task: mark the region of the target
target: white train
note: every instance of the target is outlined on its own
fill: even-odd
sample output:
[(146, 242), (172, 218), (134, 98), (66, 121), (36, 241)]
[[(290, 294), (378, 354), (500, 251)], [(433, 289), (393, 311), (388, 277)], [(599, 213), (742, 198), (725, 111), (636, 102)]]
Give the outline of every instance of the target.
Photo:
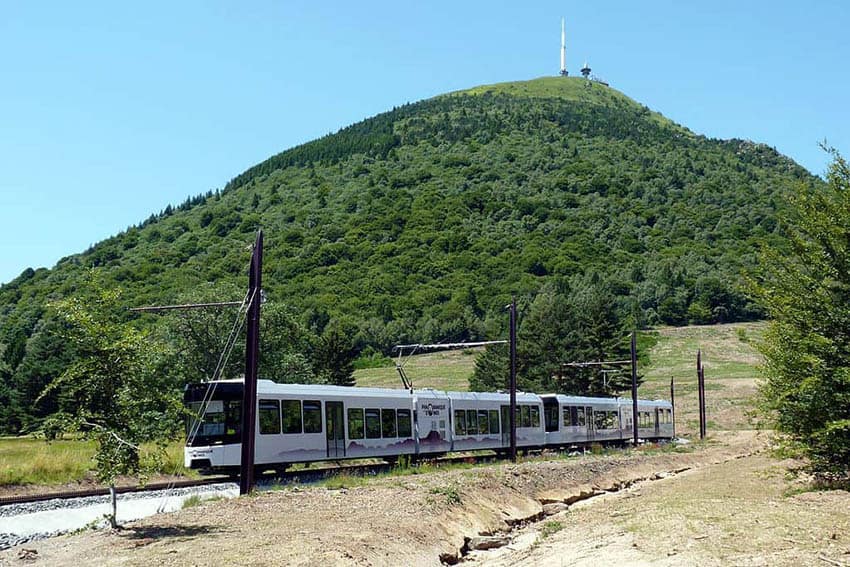
[[(392, 460), (401, 455), (430, 456), (451, 452), (488, 449), (504, 452), (510, 448), (509, 395), (505, 393), (449, 392), (428, 389), (407, 390), (314, 385), (278, 384), (268, 380), (258, 380), (255, 461), (258, 469), (283, 469), (294, 463), (375, 457)], [(622, 442), (632, 439), (632, 400), (628, 398), (598, 398), (546, 394), (518, 393), (516, 399), (517, 447), (522, 448), (563, 447)], [(213, 472), (232, 472), (240, 465), (243, 382), (231, 380), (187, 385), (183, 401), (201, 419), (189, 419), (184, 458), (187, 467)], [(661, 400), (638, 400), (639, 437), (646, 440), (671, 439), (673, 434), (671, 403)]]

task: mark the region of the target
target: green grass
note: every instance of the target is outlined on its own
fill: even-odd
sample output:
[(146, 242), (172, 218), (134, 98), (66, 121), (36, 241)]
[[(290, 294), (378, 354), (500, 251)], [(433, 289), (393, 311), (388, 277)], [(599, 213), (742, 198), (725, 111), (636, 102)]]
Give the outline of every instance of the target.
[(48, 443), (44, 440), (27, 437), (2, 437), (0, 441), (0, 486), (35, 484), (51, 485), (83, 480), (92, 465), (91, 458), (94, 452), (94, 443), (90, 441), (74, 440), (59, 440)]
[[(0, 486), (27, 485), (55, 485), (82, 481), (93, 476), (95, 442), (86, 440), (74, 439), (61, 439), (49, 442), (42, 439), (30, 437), (1, 437), (0, 442)], [(167, 446), (164, 458), (154, 472), (164, 474), (180, 474), (192, 476), (197, 473), (183, 468), (183, 445), (181, 441), (174, 441)], [(153, 446), (144, 446), (143, 453), (152, 450)]]
[(182, 505), (182, 509), (196, 507), (204, 503), (213, 502), (223, 500), (223, 497), (219, 496), (213, 496), (208, 498), (204, 498), (199, 495), (191, 495), (183, 501)]
[(556, 533), (560, 531), (564, 528), (564, 524), (561, 521), (548, 521), (544, 523), (541, 529), (539, 536), (541, 539), (545, 539)]
[[(597, 83), (589, 84), (584, 78), (574, 77), (541, 77), (532, 80), (500, 83), (491, 85), (484, 85), (450, 94), (446, 96), (462, 94), (481, 95), (489, 93), (535, 98), (559, 98), (579, 102), (606, 106), (611, 105), (640, 106), (637, 102), (614, 88)], [(676, 124), (659, 113), (647, 110), (652, 120), (663, 126), (673, 128), (687, 134), (692, 135), (688, 130)]]
[(435, 495), (440, 495), (445, 499), (445, 503), (449, 505), (459, 504), (463, 501), (456, 485), (447, 485), (445, 486), (432, 487), (429, 492)]
[(366, 477), (359, 475), (339, 474), (337, 475), (333, 475), (317, 483), (316, 486), (323, 487), (329, 489), (348, 489), (366, 485), (368, 481)]

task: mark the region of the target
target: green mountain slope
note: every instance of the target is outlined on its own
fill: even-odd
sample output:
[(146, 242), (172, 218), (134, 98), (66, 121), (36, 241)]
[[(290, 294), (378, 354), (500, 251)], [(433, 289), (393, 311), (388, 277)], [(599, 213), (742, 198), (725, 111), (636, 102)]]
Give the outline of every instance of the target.
[(307, 324), (319, 330), (333, 318), (356, 336), (357, 346), (384, 349), (398, 341), (477, 338), (498, 333), (505, 323), (502, 309), (512, 293), (527, 297), (549, 280), (559, 285), (582, 278), (610, 282), (620, 309), (641, 324), (727, 321), (752, 318), (759, 313), (736, 289), (741, 270), (753, 264), (758, 245), (766, 240), (782, 242), (775, 214), (790, 183), (820, 183), (797, 164), (768, 147), (739, 140), (714, 140), (696, 135), (607, 86), (561, 77), (480, 87), (402, 106), (272, 157), (234, 178), (222, 191), (192, 198), (82, 252), (65, 258), (52, 269), (29, 270), (0, 288), (0, 375), (6, 388), (19, 389), (28, 384), (27, 364), (62, 366), (62, 360), (36, 345), (47, 300), (75, 292), (87, 267), (103, 267), (106, 279), (125, 287), (128, 305), (169, 302), (207, 282), (244, 282), (250, 244), (258, 227), (266, 229), (265, 286), (269, 299), (297, 307)]

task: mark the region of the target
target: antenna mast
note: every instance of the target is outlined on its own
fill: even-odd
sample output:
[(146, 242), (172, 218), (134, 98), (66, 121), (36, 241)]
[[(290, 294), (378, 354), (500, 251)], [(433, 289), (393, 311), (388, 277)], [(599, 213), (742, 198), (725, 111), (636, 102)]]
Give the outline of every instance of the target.
[(560, 76), (568, 76), (568, 72), (566, 68), (566, 54), (565, 31), (565, 20), (562, 16), (561, 44), (560, 69)]

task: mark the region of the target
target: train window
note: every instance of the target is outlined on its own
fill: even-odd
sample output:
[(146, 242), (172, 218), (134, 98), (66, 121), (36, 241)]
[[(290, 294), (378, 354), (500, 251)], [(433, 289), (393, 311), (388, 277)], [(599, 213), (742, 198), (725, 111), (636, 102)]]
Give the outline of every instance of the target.
[(409, 409), (400, 409), (397, 411), (398, 429), (398, 437), (410, 438), (412, 435), (411, 414)]
[(576, 425), (583, 427), (587, 426), (586, 425), (586, 419), (585, 414), (586, 416), (585, 408), (581, 407), (577, 407), (575, 410), (576, 421)]
[(322, 433), (321, 405), (319, 401), (304, 400), (303, 404), (304, 426), (304, 433)]
[(382, 425), (382, 437), (387, 438), (393, 438), (397, 437), (396, 430), (396, 411), (393, 409), (381, 409)]
[(478, 433), (477, 412), (474, 410), (466, 410), (467, 424), (467, 434), (472, 435), (477, 435)]
[(488, 414), (487, 410), (478, 410), (478, 428), (479, 434), (487, 434), (489, 430), (489, 421)]
[(278, 400), (265, 400), (261, 399), (259, 402), (259, 426), (260, 434), (280, 434), (281, 428), (280, 406)]
[(530, 406), (526, 405), (522, 405), (520, 408), (520, 423), (519, 427), (527, 428), (531, 427), (531, 423)]
[(613, 429), (618, 427), (618, 419), (617, 412), (611, 411), (598, 411), (594, 413), (595, 423), (596, 429)]
[(489, 410), (489, 434), (500, 434), (499, 417), (499, 410)]
[(454, 429), (455, 435), (466, 435), (466, 427), (465, 410), (454, 410), (454, 421), (455, 419)]
[(364, 439), (364, 410), (361, 408), (348, 408), (348, 423), (349, 439)]
[(570, 406), (563, 406), (562, 411), (562, 415), (563, 425), (566, 427), (571, 425), (571, 410)]
[(381, 438), (381, 415), (379, 409), (365, 409), (365, 426), (366, 438), (371, 439), (377, 439)]
[(302, 433), (302, 421), (301, 402), (298, 400), (282, 400), (283, 426), (283, 433), (290, 434), (298, 434)]
[(544, 405), (544, 410), (545, 430), (548, 432), (558, 431), (559, 427), (559, 405)]
[(531, 422), (531, 426), (535, 428), (540, 428), (540, 408), (533, 404), (530, 408)]

